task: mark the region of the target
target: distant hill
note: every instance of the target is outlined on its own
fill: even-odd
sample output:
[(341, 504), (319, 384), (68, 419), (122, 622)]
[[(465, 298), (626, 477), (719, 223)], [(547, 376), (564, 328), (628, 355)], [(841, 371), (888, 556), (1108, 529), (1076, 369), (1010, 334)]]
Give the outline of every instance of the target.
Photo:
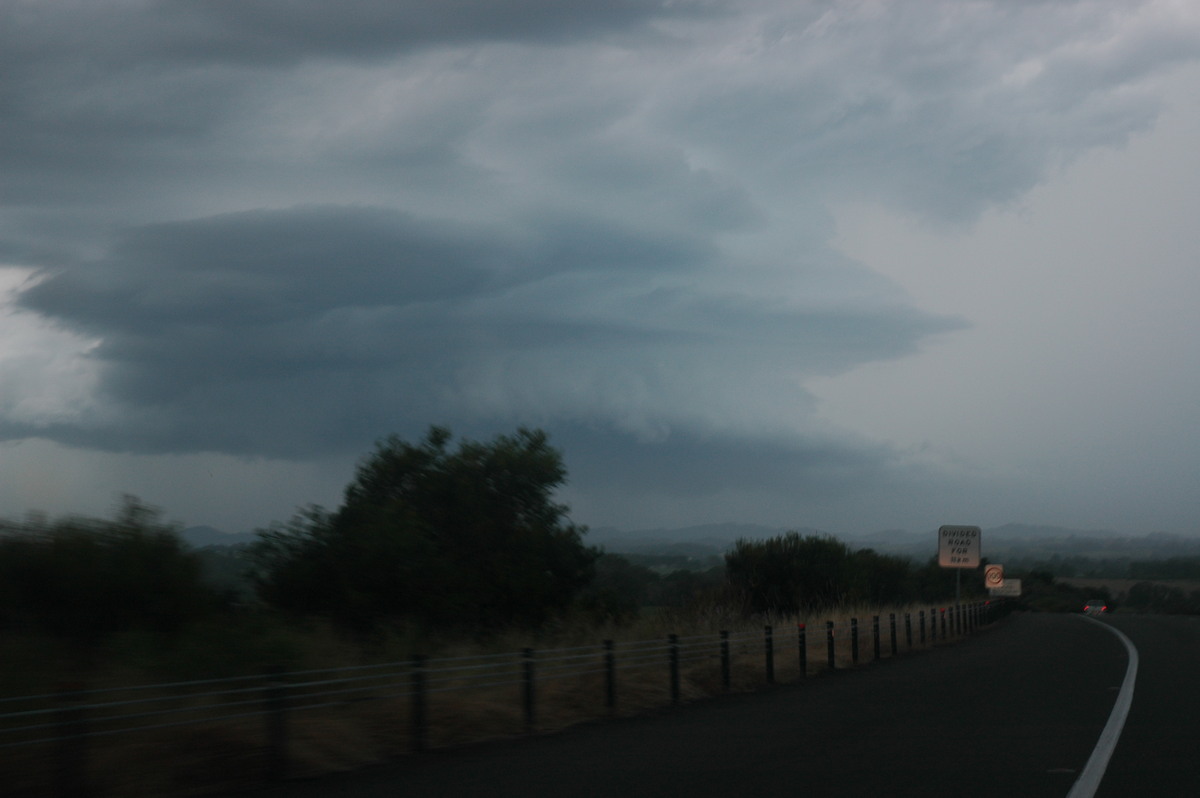
[[(1088, 557), (1096, 559), (1163, 559), (1174, 556), (1200, 556), (1200, 537), (1187, 537), (1162, 533), (1135, 536), (1109, 530), (1083, 530), (1052, 526), (1010, 523), (997, 527), (984, 529), (982, 533), (982, 555), (993, 562), (1002, 562), (1006, 559), (1043, 560), (1055, 557)], [(590, 528), (584, 541), (609, 553), (651, 556), (663, 556), (703, 563), (724, 555), (739, 539), (762, 540), (795, 531), (802, 535), (828, 535), (821, 530), (810, 528), (789, 528), (731, 522), (706, 524), (675, 528), (652, 528), (627, 530), (611, 527)], [(910, 531), (899, 528), (852, 536), (836, 536), (854, 549), (870, 548), (882, 553), (899, 555), (922, 562), (937, 555), (936, 530)], [(181, 537), (194, 548), (246, 544), (256, 541), (255, 533), (227, 533), (209, 526), (196, 526), (183, 529)]]
[[(1010, 523), (982, 531), (983, 556), (995, 563), (1006, 557), (1025, 559), (1047, 559), (1055, 556), (1064, 557), (1159, 559), (1174, 556), (1200, 556), (1200, 538), (1157, 533), (1135, 536), (1109, 530), (1082, 530), (1051, 526)], [(731, 549), (739, 538), (761, 540), (795, 531), (802, 535), (827, 535), (823, 531), (810, 528), (785, 528), (748, 524), (725, 523), (701, 525), (670, 529), (623, 530), (607, 527), (591, 529), (585, 540), (612, 553), (650, 555), (683, 555), (699, 559), (713, 555), (720, 555)], [(835, 536), (854, 549), (870, 548), (882, 553), (900, 555), (922, 562), (937, 555), (936, 530), (913, 531), (893, 529), (852, 536)]]
[(615, 553), (666, 554), (679, 554), (686, 550), (696, 555), (721, 554), (733, 547), (737, 539), (763, 539), (784, 534), (789, 530), (750, 524), (723, 523), (701, 525), (670, 529), (662, 528), (623, 530), (611, 527), (591, 528), (585, 537), (587, 543)]
[(759, 540), (780, 536), (792, 530), (804, 535), (825, 535), (822, 531), (806, 528), (783, 528), (752, 524), (714, 523), (672, 529), (662, 528), (623, 530), (611, 527), (591, 528), (585, 538), (585, 542), (601, 548), (607, 552), (617, 554), (666, 556), (691, 560), (697, 563), (711, 563), (713, 557), (719, 558), (734, 547), (738, 539)]
[(984, 530), (989, 537), (1008, 539), (1059, 539), (1072, 537), (1101, 538), (1113, 538), (1128, 537), (1111, 530), (1080, 530), (1055, 526), (1033, 525), (1010, 523), (1001, 526)]
[(210, 546), (227, 546), (251, 543), (256, 539), (256, 535), (252, 533), (227, 533), (209, 526), (195, 526), (183, 529), (180, 534), (181, 538), (194, 548), (202, 548)]

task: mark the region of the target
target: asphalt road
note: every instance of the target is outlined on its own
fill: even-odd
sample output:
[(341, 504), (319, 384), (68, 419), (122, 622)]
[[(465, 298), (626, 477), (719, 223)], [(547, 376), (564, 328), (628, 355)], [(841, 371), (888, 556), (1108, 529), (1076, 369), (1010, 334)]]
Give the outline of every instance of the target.
[[(1110, 631), (1071, 615), (1017, 614), (962, 643), (792, 685), (715, 699), (645, 717), (592, 724), (554, 735), (430, 754), (354, 773), (286, 783), (260, 794), (265, 797), (482, 796), (531, 798), (569, 796), (925, 796), (1065, 797), (1083, 768), (1109, 716), (1127, 665), (1126, 649)], [(1151, 680), (1185, 677), (1186, 663), (1171, 664), (1174, 655), (1190, 657), (1193, 672), (1200, 656), (1200, 626), (1170, 619), (1117, 618), (1110, 620), (1146, 648), (1128, 726), (1101, 785), (1100, 796), (1200, 795), (1194, 763), (1200, 735), (1190, 713), (1178, 718), (1179, 694)], [(1190, 691), (1186, 708), (1194, 707), (1200, 692)], [(1185, 774), (1194, 788), (1178, 792)], [(1179, 642), (1178, 625), (1187, 630), (1186, 642)], [(1160, 788), (1146, 788), (1152, 776)]]
[(1200, 796), (1200, 618), (1189, 616), (1118, 615), (1108, 616), (1104, 621), (1123, 631), (1139, 650), (1139, 671), (1132, 705), (1122, 734), (1096, 796), (1100, 798), (1115, 798), (1126, 796)]

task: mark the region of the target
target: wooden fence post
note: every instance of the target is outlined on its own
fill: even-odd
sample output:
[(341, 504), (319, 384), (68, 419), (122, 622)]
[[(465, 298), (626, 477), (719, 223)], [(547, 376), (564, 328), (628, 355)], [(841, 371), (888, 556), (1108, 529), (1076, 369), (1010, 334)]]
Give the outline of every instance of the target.
[(85, 686), (79, 682), (60, 685), (57, 725), (58, 744), (55, 779), (57, 795), (61, 798), (71, 798), (88, 795), (87, 768), (87, 719), (84, 703), (87, 693)]
[(603, 641), (604, 649), (605, 695), (605, 706), (610, 715), (616, 711), (616, 681), (614, 640), (608, 639)]
[(807, 677), (807, 654), (806, 631), (806, 624), (798, 623), (798, 643), (799, 665), (799, 673), (801, 678)]
[(668, 636), (669, 646), (670, 695), (672, 705), (678, 705), (680, 701), (679, 647), (678, 646), (678, 635), (673, 633)]
[(536, 728), (535, 709), (534, 658), (534, 650), (530, 648), (524, 648), (522, 654), (523, 665), (522, 672), (524, 713), (526, 733), (532, 735)]
[(278, 781), (286, 779), (288, 770), (287, 688), (282, 666), (274, 666), (267, 673), (267, 684), (264, 691), (264, 701), (267, 711), (266, 715), (268, 754), (268, 776), (271, 780)]
[(731, 660), (730, 655), (729, 632), (723, 629), (720, 633), (720, 654), (722, 681), (723, 690), (728, 691), (731, 689)]
[(421, 753), (428, 749), (427, 703), (425, 666), (426, 657), (418, 654), (413, 657), (411, 665), (410, 679), (411, 699), (411, 750), (415, 753)]
[(856, 666), (859, 662), (859, 641), (858, 618), (850, 618), (850, 624), (851, 646), (851, 663)]
[(773, 626), (769, 625), (764, 626), (765, 668), (765, 676), (768, 684), (775, 684), (774, 661)]

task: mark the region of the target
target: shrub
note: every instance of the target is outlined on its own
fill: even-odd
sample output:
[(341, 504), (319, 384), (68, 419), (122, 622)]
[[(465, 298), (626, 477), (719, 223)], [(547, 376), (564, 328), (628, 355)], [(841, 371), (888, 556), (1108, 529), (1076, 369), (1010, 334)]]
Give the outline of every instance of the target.
[(5, 628), (64, 635), (89, 642), (114, 632), (140, 628), (158, 632), (173, 632), (216, 607), (216, 595), (202, 581), (199, 560), (178, 537), (176, 528), (163, 522), (158, 511), (127, 495), (112, 521), (72, 517), (48, 524), (36, 517), (22, 523), (3, 522), (0, 533), (0, 622)]

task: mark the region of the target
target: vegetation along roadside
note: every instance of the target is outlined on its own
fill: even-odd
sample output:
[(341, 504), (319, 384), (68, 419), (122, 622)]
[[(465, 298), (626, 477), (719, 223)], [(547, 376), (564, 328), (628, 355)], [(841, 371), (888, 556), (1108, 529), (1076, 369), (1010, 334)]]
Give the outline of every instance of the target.
[[(249, 707), (238, 719), (210, 723), (140, 722), (147, 732), (111, 734), (87, 745), (86, 777), (98, 793), (143, 794), (214, 789), (263, 777), (263, 673), (285, 673), (295, 690), (299, 673), (363, 672), (394, 662), (402, 684), (390, 699), (369, 691), (331, 701), (318, 712), (296, 712), (288, 723), (289, 774), (351, 767), (413, 749), (413, 711), (428, 712), (425, 745), (451, 745), (494, 735), (552, 730), (591, 717), (630, 712), (771, 681), (774, 661), (814, 674), (824, 667), (827, 624), (833, 623), (834, 659), (841, 667), (936, 643), (954, 576), (935, 565), (851, 547), (831, 537), (790, 533), (765, 540), (738, 540), (715, 568), (671, 571), (585, 545), (586, 529), (572, 523), (553, 493), (567, 478), (562, 458), (542, 431), (525, 429), (484, 442), (453, 440), (450, 431), (435, 426), (416, 444), (388, 437), (363, 459), (337, 510), (308, 506), (290, 520), (260, 531), (254, 543), (224, 551), (191, 549), (159, 512), (127, 496), (111, 519), (29, 517), (0, 527), (0, 646), (7, 665), (0, 677), (0, 697), (10, 709), (22, 697), (46, 696), (52, 703), (131, 686), (211, 682), (215, 687), (181, 696), (173, 687), (146, 688), (137, 706), (165, 698), (179, 708), (227, 701), (234, 688)], [(30, 715), (0, 708), (1, 776), (14, 794), (38, 794), (62, 753), (62, 744), (21, 745)], [(449, 677), (428, 692), (428, 705), (414, 708), (411, 665), (417, 658), (480, 670), (490, 658), (503, 658), (511, 672), (491, 685), (471, 686), (466, 676)], [(616, 702), (604, 682), (605, 639), (621, 662)], [(538, 668), (537, 716), (531, 722), (525, 688), (524, 667)], [(64, 716), (59, 705), (44, 739), (52, 739)], [(244, 676), (256, 679), (252, 687), (225, 688)], [(805, 660), (798, 660), (801, 629), (807, 634)], [(673, 656), (679, 665), (668, 679), (663, 670)], [(769, 644), (779, 652), (773, 660), (763, 656)]]

